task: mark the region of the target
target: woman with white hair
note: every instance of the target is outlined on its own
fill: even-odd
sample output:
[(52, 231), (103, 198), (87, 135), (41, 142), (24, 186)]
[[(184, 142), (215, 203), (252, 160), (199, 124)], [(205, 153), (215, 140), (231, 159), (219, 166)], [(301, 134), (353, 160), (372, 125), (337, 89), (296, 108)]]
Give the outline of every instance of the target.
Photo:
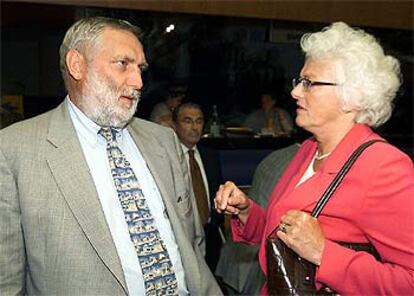
[[(233, 182), (227, 182), (219, 188), (215, 200), (217, 211), (233, 215), (232, 230), (234, 240), (261, 244), (259, 259), (262, 269), (266, 274), (266, 258), (265, 241), (274, 230), (278, 229), (277, 236), (291, 249), (301, 257), (317, 266), (314, 282), (316, 289), (322, 289), (345, 295), (409, 295), (414, 291), (414, 168), (411, 158), (387, 142), (376, 142), (366, 149), (351, 168), (317, 219), (310, 214), (321, 196), (349, 157), (361, 144), (374, 139), (384, 140), (372, 130), (384, 123), (390, 118), (393, 106), (392, 102), (401, 83), (399, 62), (393, 57), (386, 55), (374, 37), (361, 30), (350, 27), (344, 23), (337, 22), (316, 33), (303, 35), (300, 45), (307, 56), (299, 78), (293, 80), (293, 89), (291, 93), (297, 104), (296, 124), (312, 133), (313, 137), (305, 141), (271, 194), (271, 199), (267, 209), (263, 209), (242, 192)], [(379, 254), (379, 260), (367, 252), (350, 250), (337, 242), (370, 243)], [(261, 293), (267, 294), (266, 286)]]

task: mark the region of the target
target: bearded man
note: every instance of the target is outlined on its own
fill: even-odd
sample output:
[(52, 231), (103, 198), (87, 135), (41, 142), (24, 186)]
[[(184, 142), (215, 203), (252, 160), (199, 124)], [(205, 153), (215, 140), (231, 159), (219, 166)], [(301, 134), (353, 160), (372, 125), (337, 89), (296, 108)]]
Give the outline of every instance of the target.
[(0, 290), (2, 295), (32, 294), (45, 295), (221, 295), (220, 290), (203, 259), (204, 235), (194, 198), (189, 187), (180, 145), (172, 130), (134, 117), (143, 84), (141, 75), (147, 64), (140, 39), (140, 29), (125, 21), (100, 17), (80, 19), (67, 32), (60, 49), (60, 66), (68, 93), (63, 103), (55, 109), (35, 118), (13, 125), (0, 131)]

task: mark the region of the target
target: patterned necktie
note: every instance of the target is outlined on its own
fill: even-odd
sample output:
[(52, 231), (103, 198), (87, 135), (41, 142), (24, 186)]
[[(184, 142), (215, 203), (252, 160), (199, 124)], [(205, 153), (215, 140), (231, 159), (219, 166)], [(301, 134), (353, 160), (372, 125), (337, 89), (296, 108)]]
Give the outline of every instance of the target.
[(196, 198), (197, 206), (201, 220), (203, 226), (208, 222), (209, 212), (207, 197), (206, 191), (205, 187), (200, 168), (194, 156), (194, 149), (188, 150), (189, 156), (189, 163), (194, 194)]
[(146, 295), (177, 295), (177, 282), (173, 266), (166, 248), (165, 244), (161, 238), (153, 217), (148, 207), (140, 185), (127, 159), (118, 146), (116, 139), (117, 130), (109, 128), (102, 128), (98, 133), (106, 139), (107, 145), (106, 149), (112, 175), (120, 202), (122, 206), (129, 231), (131, 239), (135, 247), (143, 275), (146, 292)]

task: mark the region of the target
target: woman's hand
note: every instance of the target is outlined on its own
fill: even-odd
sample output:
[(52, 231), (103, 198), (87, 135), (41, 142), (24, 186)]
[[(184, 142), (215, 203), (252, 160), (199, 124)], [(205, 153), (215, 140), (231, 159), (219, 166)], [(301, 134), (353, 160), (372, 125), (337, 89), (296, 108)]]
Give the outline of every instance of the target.
[(220, 185), (219, 189), (216, 194), (216, 196), (214, 200), (215, 208), (219, 213), (223, 213), (231, 215), (239, 215), (239, 218), (245, 214), (247, 219), (247, 214), (250, 203), (249, 199), (232, 181), (228, 181), (224, 184)]
[(282, 216), (277, 235), (284, 243), (301, 257), (317, 265), (320, 265), (325, 244), (325, 238), (319, 223), (317, 219), (314, 218), (308, 213), (296, 210), (291, 210)]

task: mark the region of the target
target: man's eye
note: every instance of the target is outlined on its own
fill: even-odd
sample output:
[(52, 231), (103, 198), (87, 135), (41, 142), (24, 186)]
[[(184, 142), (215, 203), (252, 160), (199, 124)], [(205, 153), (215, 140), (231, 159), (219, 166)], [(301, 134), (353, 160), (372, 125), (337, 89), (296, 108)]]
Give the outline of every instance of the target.
[(124, 67), (128, 66), (128, 62), (125, 60), (120, 60), (116, 62), (121, 66)]

